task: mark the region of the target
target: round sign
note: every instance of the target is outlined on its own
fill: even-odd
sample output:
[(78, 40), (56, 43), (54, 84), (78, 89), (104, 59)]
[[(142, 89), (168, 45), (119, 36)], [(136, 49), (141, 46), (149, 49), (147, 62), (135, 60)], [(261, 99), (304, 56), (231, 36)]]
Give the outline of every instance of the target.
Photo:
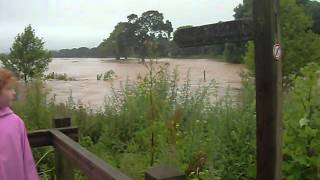
[(277, 61), (281, 59), (282, 52), (280, 44), (275, 44), (273, 48), (273, 55), (274, 57)]

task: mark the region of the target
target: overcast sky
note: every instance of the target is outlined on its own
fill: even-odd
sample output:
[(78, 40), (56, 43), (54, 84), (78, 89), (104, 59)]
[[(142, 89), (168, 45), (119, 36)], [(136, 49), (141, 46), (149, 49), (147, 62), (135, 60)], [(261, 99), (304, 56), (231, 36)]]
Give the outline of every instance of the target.
[(0, 52), (8, 52), (13, 42), (15, 36), (22, 31), (26, 25), (31, 24), (36, 31), (36, 34), (44, 39), (46, 48), (52, 50), (56, 50), (64, 48), (84, 47), (96, 47), (103, 39), (107, 37), (117, 23), (121, 21), (126, 21), (126, 17), (132, 13), (139, 15), (148, 10), (157, 10), (164, 14), (165, 19), (170, 20), (175, 28), (185, 25), (201, 25), (234, 19), (233, 18), (233, 9), (243, 0), (0, 0)]

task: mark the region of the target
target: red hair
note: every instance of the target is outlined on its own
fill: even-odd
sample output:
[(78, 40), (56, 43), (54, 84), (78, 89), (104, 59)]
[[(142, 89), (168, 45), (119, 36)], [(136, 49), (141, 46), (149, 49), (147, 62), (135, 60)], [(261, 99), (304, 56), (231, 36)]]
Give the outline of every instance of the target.
[(13, 73), (10, 71), (3, 68), (0, 68), (0, 92), (5, 86), (10, 85), (14, 85), (16, 83), (16, 79)]

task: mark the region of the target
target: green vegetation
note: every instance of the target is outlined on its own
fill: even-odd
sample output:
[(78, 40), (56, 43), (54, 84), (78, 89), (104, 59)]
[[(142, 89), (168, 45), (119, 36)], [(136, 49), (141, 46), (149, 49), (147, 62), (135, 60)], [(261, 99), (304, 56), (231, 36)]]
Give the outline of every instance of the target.
[[(178, 86), (178, 71), (170, 72), (165, 65), (158, 72), (150, 71), (150, 74), (136, 83), (128, 82), (118, 91), (113, 91), (114, 94), (107, 99), (103, 108), (94, 113), (90, 107), (77, 106), (71, 96), (65, 104), (57, 104), (54, 99), (47, 99), (42, 84), (38, 81), (28, 85), (26, 94), (20, 95), (20, 99), (14, 103), (13, 108), (25, 121), (28, 129), (38, 129), (50, 127), (52, 118), (56, 115), (71, 117), (74, 125), (79, 126), (81, 144), (107, 162), (121, 170), (135, 179), (141, 179), (145, 170), (153, 165), (165, 164), (174, 166), (187, 173), (189, 178), (218, 179), (254, 179), (255, 175), (255, 103), (253, 78), (247, 74), (243, 74), (243, 87), (238, 97), (230, 96), (228, 91), (224, 97), (219, 98), (217, 94), (217, 84), (213, 82), (206, 84), (199, 83), (198, 88), (192, 88), (190, 81), (185, 81), (183, 85)], [(319, 87), (320, 68), (319, 64), (310, 64), (301, 70), (300, 75), (292, 78), (293, 86), (285, 93), (284, 116), (284, 140), (283, 145), (284, 163), (283, 170), (284, 178), (299, 179), (303, 178), (312, 179), (319, 179), (319, 124), (320, 107), (319, 100), (320, 85)], [(47, 153), (38, 166), (40, 172), (50, 171), (42, 175), (43, 179), (54, 171), (51, 148), (33, 150), (37, 161)]]
[(25, 29), (23, 33), (17, 35), (10, 51), (9, 56), (2, 56), (0, 60), (4, 66), (8, 69), (12, 70), (14, 72), (19, 76), (23, 77), (24, 81), (26, 82), (31, 79), (37, 77), (41, 77), (47, 69), (48, 65), (51, 61), (49, 52), (46, 50), (44, 50), (44, 43), (42, 39), (38, 37), (36, 37), (35, 32), (29, 24)]
[[(116, 91), (106, 102), (104, 108), (96, 113), (91, 113), (89, 107), (76, 106), (71, 97), (66, 104), (55, 104), (54, 99), (48, 100), (40, 82), (35, 82), (27, 87), (26, 98), (22, 98), (14, 104), (13, 108), (26, 122), (27, 128), (32, 129), (49, 128), (51, 119), (57, 114), (72, 117), (73, 123), (80, 127), (80, 142), (87, 148), (108, 162), (136, 179), (141, 179), (145, 170), (153, 165), (162, 164), (167, 164), (175, 166), (186, 172), (189, 177), (205, 177), (209, 179), (226, 176), (239, 176), (244, 171), (249, 171), (247, 167), (252, 167), (254, 162), (254, 132), (255, 122), (252, 103), (237, 105), (233, 102), (231, 96), (227, 95), (220, 100), (217, 95), (216, 83), (213, 82), (207, 85), (201, 83), (195, 90), (188, 79), (183, 86), (178, 86), (178, 71), (169, 72), (167, 65), (155, 73), (150, 66), (150, 74), (136, 83), (127, 83), (120, 92)], [(42, 160), (38, 167), (42, 172), (53, 168), (50, 152), (48, 157)], [(35, 150), (35, 156), (37, 161), (51, 149)], [(238, 153), (235, 147), (242, 148), (244, 153), (241, 157), (229, 155)], [(236, 165), (236, 161), (242, 162), (241, 168)], [(230, 168), (234, 169), (233, 174), (228, 173)], [(232, 136), (228, 136), (229, 132), (233, 132)], [(247, 146), (247, 142), (251, 142), (249, 148)], [(228, 155), (221, 155), (227, 152)], [(247, 130), (252, 131), (248, 134)]]
[(54, 80), (70, 81), (75, 81), (76, 79), (71, 77), (67, 77), (69, 76), (65, 73), (63, 74), (54, 73), (56, 72), (52, 72), (50, 73), (44, 77), (46, 81), (47, 80), (49, 79)]
[[(281, 32), (283, 32), (281, 38), (281, 42), (284, 54), (282, 58), (283, 70), (283, 75), (285, 86), (290, 86), (291, 80), (290, 75), (299, 75), (300, 69), (307, 65), (307, 64), (311, 62), (320, 63), (320, 51), (317, 49), (320, 49), (320, 35), (314, 33), (309, 30), (312, 25), (312, 19), (308, 16), (307, 16), (302, 7), (296, 4), (295, 0), (282, 0), (280, 6), (282, 12), (280, 17), (282, 22), (281, 27)], [(244, 61), (248, 68), (254, 73), (254, 46), (252, 42), (249, 42), (248, 46), (248, 50), (244, 57)]]
[(297, 3), (302, 6), (307, 14), (313, 19), (312, 30), (314, 32), (320, 34), (320, 3), (319, 1), (311, 0), (297, 0)]
[(105, 71), (103, 79), (106, 81), (106, 80), (110, 80), (114, 79), (115, 75), (116, 76), (114, 71), (112, 70), (110, 70), (106, 72)]
[(52, 57), (57, 58), (96, 58), (109, 57), (113, 57), (110, 55), (106, 55), (106, 54), (101, 51), (103, 50), (96, 48), (98, 47), (93, 48), (81, 47), (80, 48), (66, 49), (62, 49), (58, 51), (50, 51)]
[(320, 86), (319, 82), (320, 76), (320, 65), (315, 63), (311, 63), (301, 69), (300, 75), (296, 77), (292, 77), (293, 86), (289, 91), (285, 100), (285, 105), (283, 118), (284, 124), (284, 137), (283, 154), (284, 162), (283, 169), (284, 175), (290, 179), (320, 179), (320, 174), (319, 170), (320, 166), (320, 119)]
[(120, 57), (125, 57), (126, 60), (129, 55), (136, 55), (144, 61), (146, 57), (150, 57), (150, 51), (157, 52), (159, 56), (167, 56), (166, 52), (165, 52), (170, 40), (173, 29), (170, 21), (164, 21), (164, 17), (163, 14), (156, 11), (149, 11), (142, 13), (141, 17), (135, 14), (132, 14), (127, 17), (128, 22), (120, 22), (115, 28), (108, 38), (103, 41), (99, 46), (100, 49), (104, 49), (105, 53), (114, 55), (116, 59), (120, 59)]
[(97, 80), (101, 80), (102, 78), (102, 72), (101, 74), (97, 74)]
[(113, 80), (116, 76), (115, 72), (112, 70), (110, 70), (108, 71), (103, 74), (101, 73), (102, 74), (97, 74), (97, 80), (101, 80), (103, 78), (104, 81)]
[(115, 28), (108, 38), (102, 42), (99, 46), (99, 48), (104, 50), (103, 51), (107, 54), (114, 55), (118, 61), (121, 57), (125, 57), (125, 59), (127, 59), (129, 54), (132, 54), (129, 52), (133, 51), (132, 47), (134, 42), (134, 31), (132, 25), (132, 24), (125, 22), (120, 22)]
[[(320, 57), (318, 53), (314, 48), (318, 48), (319, 46), (319, 36), (314, 34), (315, 33), (320, 34), (320, 2), (308, 0), (284, 0), (280, 1), (281, 5), (280, 9), (281, 21), (281, 37), (282, 35), (281, 43), (284, 49), (285, 54), (284, 61), (284, 75), (286, 76), (292, 73), (297, 73), (301, 67), (305, 66), (308, 62), (319, 61)], [(246, 43), (241, 43), (239, 44), (231, 44), (225, 46), (225, 57), (226, 61), (231, 62), (241, 62), (241, 57), (245, 54), (246, 50)], [(235, 19), (248, 18), (252, 17), (252, 0), (243, 0), (243, 3), (237, 6), (234, 10), (235, 14), (234, 15)], [(312, 57), (309, 59), (304, 57)], [(309, 55), (310, 52), (313, 55)], [(286, 60), (290, 58), (290, 61)], [(298, 62), (304, 62), (300, 64)]]

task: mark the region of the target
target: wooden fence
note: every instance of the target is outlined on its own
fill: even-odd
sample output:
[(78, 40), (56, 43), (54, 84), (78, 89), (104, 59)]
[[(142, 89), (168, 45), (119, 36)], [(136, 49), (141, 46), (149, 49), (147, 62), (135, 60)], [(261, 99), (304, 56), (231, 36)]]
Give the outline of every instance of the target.
[[(60, 180), (74, 180), (74, 169), (76, 168), (80, 170), (82, 174), (93, 180), (127, 180), (132, 179), (116, 168), (113, 167), (93, 154), (77, 143), (79, 134), (78, 133), (78, 127), (72, 127), (70, 118), (53, 119), (53, 128), (49, 129), (34, 131), (28, 134), (29, 141), (32, 148), (47, 146), (53, 146), (55, 150), (55, 179)], [(159, 167), (153, 167), (145, 172), (145, 180), (185, 180), (187, 175), (171, 167), (161, 166)]]

